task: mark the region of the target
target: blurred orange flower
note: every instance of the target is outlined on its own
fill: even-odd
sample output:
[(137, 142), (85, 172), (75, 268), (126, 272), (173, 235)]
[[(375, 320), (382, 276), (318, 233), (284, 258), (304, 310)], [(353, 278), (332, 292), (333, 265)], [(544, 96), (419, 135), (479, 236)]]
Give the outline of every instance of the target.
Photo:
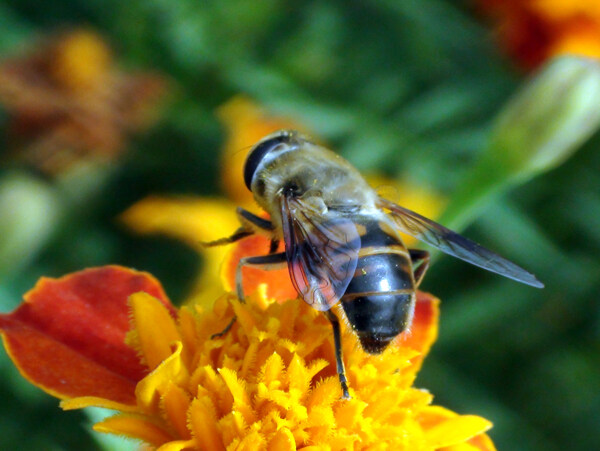
[(127, 74), (117, 69), (112, 53), (106, 42), (98, 35), (90, 30), (81, 29), (50, 36), (41, 41), (29, 55), (6, 60), (0, 64), (0, 101), (10, 117), (9, 135), (14, 158), (27, 163), (50, 175), (58, 174), (83, 161), (110, 160), (124, 150), (127, 134), (145, 129), (155, 121), (157, 102), (165, 95), (167, 88), (166, 80), (161, 76), (154, 74)]
[(589, 0), (566, 1), (562, 0), (477, 0), (477, 4), (483, 12), (492, 18), (500, 41), (508, 53), (526, 68), (533, 68), (552, 57), (565, 54), (571, 54), (592, 57), (600, 57), (600, 2)]
[[(352, 398), (344, 401), (336, 374), (331, 328), (326, 317), (298, 299), (276, 302), (258, 294), (241, 303), (231, 295), (222, 296), (208, 312), (194, 305), (177, 309), (171, 305), (160, 285), (151, 275), (120, 267), (110, 266), (78, 272), (58, 279), (42, 279), (25, 297), (25, 302), (14, 313), (0, 316), (0, 328), (7, 351), (23, 375), (31, 382), (60, 399), (64, 410), (95, 406), (116, 410), (117, 414), (96, 424), (93, 429), (139, 439), (162, 451), (187, 450), (319, 450), (374, 449), (492, 451), (495, 447), (485, 432), (492, 424), (479, 416), (457, 414), (442, 407), (431, 405), (432, 395), (412, 386), (424, 357), (437, 336), (438, 301), (429, 294), (419, 293), (411, 334), (399, 337), (381, 357), (365, 354), (353, 333), (344, 325), (342, 339)], [(229, 332), (216, 340), (210, 335), (221, 330), (235, 314), (238, 320)]]

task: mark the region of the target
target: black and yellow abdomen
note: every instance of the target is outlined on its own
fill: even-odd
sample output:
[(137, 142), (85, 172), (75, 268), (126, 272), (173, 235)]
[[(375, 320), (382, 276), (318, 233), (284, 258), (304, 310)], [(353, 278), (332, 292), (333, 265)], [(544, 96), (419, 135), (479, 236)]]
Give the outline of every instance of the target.
[(380, 354), (394, 338), (410, 326), (415, 302), (415, 285), (409, 253), (396, 232), (384, 223), (372, 218), (361, 218), (359, 225), (365, 228), (361, 236), (361, 248), (355, 274), (341, 300), (343, 309), (359, 339), (364, 350), (373, 354)]

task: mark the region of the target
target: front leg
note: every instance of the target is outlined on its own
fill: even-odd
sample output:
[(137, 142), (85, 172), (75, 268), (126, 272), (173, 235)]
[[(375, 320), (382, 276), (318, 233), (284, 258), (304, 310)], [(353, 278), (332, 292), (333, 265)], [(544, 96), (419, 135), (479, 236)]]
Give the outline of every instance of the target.
[(263, 233), (272, 234), (274, 229), (273, 225), (270, 221), (260, 217), (238, 206), (236, 213), (241, 225), (232, 235), (209, 242), (202, 242), (202, 245), (206, 247), (211, 247), (229, 244), (256, 233)]

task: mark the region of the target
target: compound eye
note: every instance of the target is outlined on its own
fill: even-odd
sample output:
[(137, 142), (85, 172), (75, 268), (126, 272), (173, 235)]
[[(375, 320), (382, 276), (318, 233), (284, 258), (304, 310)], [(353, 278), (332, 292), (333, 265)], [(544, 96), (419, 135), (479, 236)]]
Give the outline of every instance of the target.
[(290, 133), (285, 130), (270, 138), (268, 138), (258, 143), (250, 152), (246, 160), (244, 168), (244, 181), (248, 189), (251, 190), (251, 185), (253, 177), (259, 165), (266, 155), (281, 145), (289, 142)]

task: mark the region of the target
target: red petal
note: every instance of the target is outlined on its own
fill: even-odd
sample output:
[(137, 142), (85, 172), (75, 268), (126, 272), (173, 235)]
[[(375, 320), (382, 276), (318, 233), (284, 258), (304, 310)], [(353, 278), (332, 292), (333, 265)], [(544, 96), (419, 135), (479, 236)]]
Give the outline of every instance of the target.
[(419, 291), (417, 291), (417, 299), (413, 321), (409, 332), (406, 332), (400, 335), (399, 342), (403, 346), (407, 346), (417, 351), (421, 354), (412, 359), (413, 368), (419, 369), (423, 359), (437, 338), (438, 331), (439, 309), (439, 300), (430, 294)]
[(148, 274), (117, 266), (107, 266), (77, 272), (58, 279), (42, 278), (31, 291), (24, 296), (25, 302), (11, 314), (0, 315), (0, 328), (7, 351), (23, 375), (33, 383), (51, 394), (61, 398), (84, 396), (95, 396), (123, 403), (135, 404), (134, 390), (137, 382), (147, 374), (148, 370), (140, 362), (136, 352), (125, 344), (125, 336), (129, 328), (129, 313), (127, 302), (128, 296), (142, 290), (160, 299), (175, 316), (175, 311), (158, 281)]

